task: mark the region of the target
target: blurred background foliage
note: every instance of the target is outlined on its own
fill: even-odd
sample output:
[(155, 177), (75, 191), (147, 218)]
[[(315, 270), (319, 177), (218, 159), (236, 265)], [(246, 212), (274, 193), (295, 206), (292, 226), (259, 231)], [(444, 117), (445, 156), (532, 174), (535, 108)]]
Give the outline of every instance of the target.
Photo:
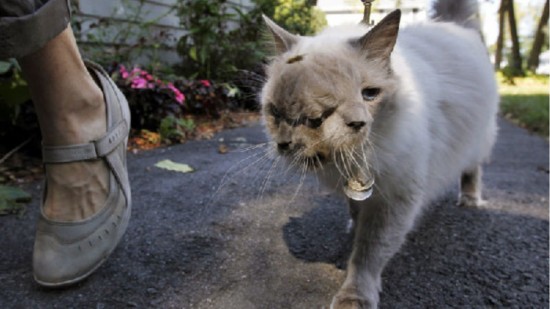
[[(199, 136), (211, 136), (204, 123), (222, 121), (216, 128), (233, 125), (238, 121), (228, 115), (237, 112), (254, 112), (258, 110), (257, 95), (264, 81), (264, 66), (271, 52), (271, 44), (262, 20), (263, 13), (289, 31), (302, 35), (313, 35), (328, 23), (314, 0), (250, 0), (246, 7), (229, 0), (182, 0), (155, 15), (148, 14), (147, 7), (151, 1), (141, 0), (118, 0), (111, 17), (89, 18), (86, 13), (79, 14), (79, 0), (71, 0), (75, 14), (71, 23), (84, 57), (102, 64), (128, 98), (132, 110), (133, 126), (132, 136), (137, 139), (134, 145), (158, 145), (183, 141)], [(548, 49), (548, 0), (542, 5), (534, 6), (527, 12), (518, 9), (514, 0), (496, 1), (499, 6), (499, 37), (496, 45), (490, 47), (490, 52), (496, 56), (495, 65), (503, 96), (501, 108), (503, 115), (536, 132), (548, 136), (548, 77), (540, 77), (537, 73), (548, 74), (549, 63), (548, 58), (539, 64), (539, 56)], [(16, 60), (7, 60), (0, 63), (0, 157), (34, 136), (33, 142), (23, 148), (39, 157), (40, 141), (37, 124), (27, 86)], [(534, 19), (533, 35), (527, 38), (518, 35), (516, 20)], [(180, 32), (171, 32), (157, 27), (158, 22), (174, 15)], [(175, 63), (168, 63), (165, 58), (166, 49), (176, 50), (180, 59)], [(121, 75), (121, 67), (140, 74), (126, 76)], [(120, 26), (121, 9), (124, 13), (124, 26)], [(155, 82), (143, 84), (143, 77)]]
[[(263, 66), (270, 51), (267, 42), (263, 25), (262, 14), (266, 15), (292, 31), (302, 34), (313, 34), (326, 24), (322, 13), (317, 9), (312, 1), (296, 0), (251, 0), (246, 7), (227, 0), (181, 0), (175, 5), (159, 5), (166, 11), (155, 14), (150, 13), (151, 1), (141, 0), (115, 0), (111, 16), (95, 16), (80, 11), (84, 1), (70, 0), (73, 13), (71, 24), (84, 58), (100, 63), (109, 73), (128, 99), (132, 115), (132, 128), (130, 147), (139, 148), (149, 148), (171, 143), (180, 143), (191, 138), (209, 138), (215, 131), (228, 127), (241, 125), (249, 118), (240, 114), (258, 111), (257, 94), (263, 82)], [(36, 158), (40, 158), (40, 134), (27, 84), (15, 59), (0, 60), (0, 166), (0, 184), (17, 178), (11, 169), (15, 165), (25, 169), (33, 164), (14, 155), (21, 152)], [(179, 63), (171, 63), (165, 59), (166, 49), (176, 49), (180, 57)], [(158, 27), (160, 21), (176, 16), (181, 27)], [(88, 2), (88, 10), (95, 11), (99, 8), (92, 2)], [(1, 165), (7, 162), (9, 167)]]

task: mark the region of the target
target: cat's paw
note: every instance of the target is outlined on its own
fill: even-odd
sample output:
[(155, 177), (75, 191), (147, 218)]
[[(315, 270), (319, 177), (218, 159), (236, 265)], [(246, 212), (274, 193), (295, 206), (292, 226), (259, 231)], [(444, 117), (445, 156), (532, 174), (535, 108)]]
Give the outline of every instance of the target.
[(462, 207), (477, 208), (481, 208), (487, 205), (487, 201), (484, 200), (478, 197), (473, 196), (464, 194), (459, 197), (459, 200), (457, 204), (457, 205)]
[(340, 292), (333, 298), (330, 309), (373, 309), (377, 308), (377, 301), (371, 301), (352, 293)]

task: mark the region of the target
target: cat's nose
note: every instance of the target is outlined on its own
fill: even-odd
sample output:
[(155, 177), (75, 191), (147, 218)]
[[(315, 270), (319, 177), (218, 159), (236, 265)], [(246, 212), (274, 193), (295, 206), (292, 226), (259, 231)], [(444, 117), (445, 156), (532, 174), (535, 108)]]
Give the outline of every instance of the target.
[(277, 144), (278, 150), (282, 152), (287, 151), (291, 148), (290, 147), (291, 142), (282, 142)]
[(366, 122), (362, 121), (354, 121), (346, 123), (347, 126), (355, 130), (355, 131), (359, 131), (360, 129), (366, 125)]

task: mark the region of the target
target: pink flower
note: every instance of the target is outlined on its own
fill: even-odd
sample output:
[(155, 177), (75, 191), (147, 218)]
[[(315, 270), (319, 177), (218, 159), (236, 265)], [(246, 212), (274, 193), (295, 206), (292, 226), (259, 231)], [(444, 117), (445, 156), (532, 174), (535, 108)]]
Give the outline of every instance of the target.
[(144, 79), (140, 77), (139, 77), (132, 79), (131, 87), (135, 89), (142, 89), (147, 87), (147, 81)]
[(201, 80), (199, 81), (203, 86), (208, 87), (212, 86), (211, 85), (210, 81), (206, 80)]
[(127, 79), (129, 75), (129, 74), (126, 69), (124, 65), (120, 65), (120, 67), (119, 71), (121, 75), (121, 76), (123, 79)]
[(184, 100), (185, 102), (185, 97), (183, 93), (179, 92), (179, 90), (178, 90), (175, 97), (176, 100), (179, 104), (183, 104)]
[(141, 72), (141, 71), (138, 67), (134, 67), (130, 73), (131, 76), (139, 76)]
[[(175, 87), (173, 83), (166, 83), (144, 70), (137, 67), (134, 67), (129, 73), (123, 65), (120, 65), (119, 71), (123, 79), (130, 83), (130, 87), (136, 89), (154, 89), (157, 87), (164, 89), (169, 89), (174, 93), (174, 98), (179, 104), (183, 104), (186, 99), (184, 94), (177, 88)], [(204, 86), (208, 87), (212, 84), (207, 80), (202, 80), (204, 81), (200, 81)]]
[(171, 83), (168, 83), (167, 87), (172, 90), (175, 96), (175, 100), (180, 104), (182, 104), (185, 100), (185, 95)]

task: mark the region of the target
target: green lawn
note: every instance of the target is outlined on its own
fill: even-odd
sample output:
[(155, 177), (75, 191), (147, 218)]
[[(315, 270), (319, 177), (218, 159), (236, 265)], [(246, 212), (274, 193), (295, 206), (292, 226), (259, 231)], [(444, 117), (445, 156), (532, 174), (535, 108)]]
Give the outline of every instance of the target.
[(547, 137), (549, 136), (549, 81), (548, 76), (530, 76), (522, 78), (518, 78), (514, 79), (515, 85), (511, 85), (504, 82), (504, 78), (498, 75), (501, 98), (501, 112), (505, 117), (530, 130), (531, 131)]

